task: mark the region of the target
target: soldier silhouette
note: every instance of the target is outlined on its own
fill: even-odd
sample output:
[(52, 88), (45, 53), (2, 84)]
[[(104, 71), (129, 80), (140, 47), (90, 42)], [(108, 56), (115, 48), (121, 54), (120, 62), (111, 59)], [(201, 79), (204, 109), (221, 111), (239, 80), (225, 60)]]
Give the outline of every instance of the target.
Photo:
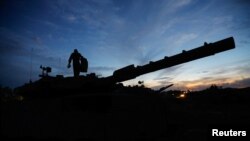
[(68, 68), (69, 68), (72, 66), (70, 65), (72, 60), (73, 60), (73, 65), (74, 77), (79, 77), (79, 75), (81, 71), (83, 72), (87, 72), (88, 64), (87, 59), (82, 56), (78, 51), (77, 49), (74, 49), (74, 51), (70, 56), (68, 62)]

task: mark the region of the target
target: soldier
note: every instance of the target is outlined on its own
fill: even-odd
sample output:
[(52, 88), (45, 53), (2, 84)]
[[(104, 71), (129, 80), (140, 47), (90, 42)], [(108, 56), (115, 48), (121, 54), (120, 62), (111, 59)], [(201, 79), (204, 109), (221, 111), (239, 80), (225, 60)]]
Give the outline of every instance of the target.
[[(82, 61), (84, 59), (85, 59), (78, 51), (77, 49), (74, 49), (74, 51), (70, 56), (68, 62), (68, 68), (69, 68), (72, 66), (70, 65), (72, 60), (73, 60), (73, 65), (74, 77), (79, 77), (80, 72), (84, 69), (85, 70), (87, 70), (87, 68), (82, 68), (82, 66), (84, 66), (83, 62), (84, 63), (87, 63)], [(85, 65), (85, 67), (87, 67), (86, 64)]]

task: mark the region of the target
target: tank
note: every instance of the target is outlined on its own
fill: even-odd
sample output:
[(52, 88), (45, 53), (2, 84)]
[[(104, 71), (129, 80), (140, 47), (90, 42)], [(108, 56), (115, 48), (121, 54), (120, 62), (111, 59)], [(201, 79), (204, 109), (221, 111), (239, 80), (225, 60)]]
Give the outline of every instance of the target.
[(1, 104), (1, 123), (2, 135), (8, 140), (63, 140), (76, 141), (80, 140), (97, 141), (119, 141), (160, 140), (181, 140), (192, 139), (198, 135), (199, 141), (202, 135), (207, 136), (204, 127), (198, 128), (193, 127), (193, 125), (202, 125), (211, 121), (206, 118), (218, 119), (222, 116), (222, 121), (225, 121), (224, 116), (215, 114), (209, 114), (206, 109), (197, 113), (190, 109), (190, 105), (186, 105), (179, 100), (164, 98), (162, 91), (172, 86), (173, 84), (168, 85), (158, 90), (154, 90), (142, 87), (143, 82), (138, 83), (142, 86), (136, 86), (132, 87), (122, 85), (121, 82), (132, 79), (142, 75), (191, 61), (216, 54), (217, 53), (235, 48), (234, 39), (232, 37), (212, 43), (204, 43), (203, 46), (171, 56), (167, 57), (157, 61), (152, 61), (142, 66), (129, 65), (123, 68), (114, 71), (111, 76), (103, 77), (98, 77), (94, 72), (77, 78), (72, 77), (54, 76), (48, 74), (53, 70), (49, 67), (41, 66), (42, 72), (41, 79), (24, 85), (15, 89), (14, 93), (18, 95), (19, 99), (12, 101), (3, 101)]
[(15, 94), (31, 97), (46, 97), (46, 96), (50, 97), (66, 95), (83, 94), (97, 93), (104, 92), (112, 92), (120, 89), (125, 87), (119, 82), (130, 80), (142, 75), (164, 69), (181, 64), (209, 56), (235, 48), (235, 45), (233, 37), (231, 37), (212, 43), (204, 43), (204, 45), (187, 51), (184, 50), (180, 53), (172, 56), (166, 56), (162, 59), (157, 61), (150, 61), (149, 63), (142, 66), (136, 66), (132, 64), (114, 71), (113, 75), (105, 77), (99, 77), (94, 73), (87, 74), (86, 76), (74, 77), (63, 77), (62, 75), (54, 76), (49, 76), (48, 73), (51, 72), (51, 67), (41, 67), (43, 73), (39, 76), (42, 78), (35, 82), (31, 82), (15, 89)]

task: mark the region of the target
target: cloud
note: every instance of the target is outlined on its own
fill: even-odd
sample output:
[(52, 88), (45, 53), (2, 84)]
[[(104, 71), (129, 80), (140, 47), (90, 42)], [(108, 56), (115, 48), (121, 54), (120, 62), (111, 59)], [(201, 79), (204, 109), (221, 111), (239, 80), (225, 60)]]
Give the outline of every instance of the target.
[(12, 31), (6, 28), (1, 28), (0, 31), (1, 31), (0, 36), (0, 48), (1, 52), (0, 53), (3, 55), (14, 57), (18, 56), (21, 57), (25, 57), (30, 56), (30, 55), (32, 48), (37, 48), (35, 49), (39, 52), (37, 53), (42, 53), (46, 48), (41, 38), (41, 37), (33, 35), (34, 34), (30, 35), (32, 36), (23, 34), (24, 35), (20, 35), (20, 33)]
[(193, 33), (185, 33), (181, 34), (178, 38), (177, 36), (178, 39), (174, 40), (174, 44), (177, 46), (183, 45), (183, 44), (193, 40), (197, 38), (199, 36), (197, 34)]
[(77, 17), (73, 15), (69, 15), (68, 17), (67, 15), (67, 20), (71, 22), (73, 22), (77, 20)]
[(43, 42), (41, 38), (37, 36), (34, 36), (33, 39), (36, 44), (40, 46), (43, 45)]
[(228, 16), (219, 16), (215, 17), (211, 20), (214, 20), (212, 21), (214, 25), (224, 25), (224, 26), (231, 23), (233, 21), (233, 17), (230, 15), (226, 15)]
[(161, 78), (156, 78), (153, 80), (167, 80), (165, 79), (169, 80), (170, 79), (171, 80), (173, 78), (169, 77), (159, 77)]
[(8, 53), (10, 53), (10, 54), (14, 52), (21, 52), (19, 53), (23, 52), (23, 47), (21, 43), (15, 40), (9, 39), (4, 39), (2, 40), (1, 38), (0, 43), (0, 50), (2, 55), (4, 55)]
[(68, 22), (73, 23), (82, 24), (95, 29), (105, 28), (110, 22), (113, 23), (113, 19), (116, 15), (114, 14), (115, 10), (115, 8), (113, 8), (113, 4), (112, 1), (108, 0), (102, 1), (93, 1), (95, 0), (85, 1), (77, 0), (73, 2), (69, 0), (62, 0), (60, 1), (56, 1), (48, 2), (48, 4), (54, 12), (52, 12), (57, 14), (53, 15), (59, 17), (64, 20)]
[(179, 8), (187, 5), (191, 3), (193, 1), (191, 0), (177, 0), (173, 5), (174, 8)]
[(23, 56), (27, 55), (26, 49), (27, 49), (24, 45), (22, 41), (25, 40), (24, 38), (11, 32), (6, 29), (1, 28), (0, 31), (0, 53), (2, 58), (4, 56), (9, 57), (13, 57), (13, 55), (19, 56)]
[(166, 68), (160, 71), (158, 71), (160, 72), (156, 74), (156, 79), (164, 77), (174, 78), (172, 77), (168, 77), (171, 76), (177, 77), (183, 70), (183, 65), (176, 65), (178, 66), (169, 67), (171, 68)]
[(245, 79), (238, 80), (232, 83), (226, 83), (221, 86), (225, 87), (229, 87), (238, 88), (250, 87), (250, 78), (243, 78)]

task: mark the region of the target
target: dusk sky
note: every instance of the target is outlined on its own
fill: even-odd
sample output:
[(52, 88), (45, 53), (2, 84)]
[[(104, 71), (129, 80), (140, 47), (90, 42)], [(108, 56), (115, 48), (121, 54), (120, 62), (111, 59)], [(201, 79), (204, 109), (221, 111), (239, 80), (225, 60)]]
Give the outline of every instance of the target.
[(22, 85), (30, 80), (34, 81), (39, 79), (38, 75), (41, 74), (40, 65), (48, 66), (52, 67), (52, 76), (59, 74), (66, 76), (73, 76), (73, 70), (67, 68), (67, 60), (74, 49), (77, 48), (80, 53), (88, 59), (89, 63), (89, 69), (88, 73), (94, 72), (103, 77), (111, 75), (115, 70), (131, 64), (140, 65), (146, 64), (150, 61), (155, 61), (164, 58), (164, 56), (171, 56), (182, 52), (182, 50), (189, 50), (200, 46), (207, 42), (215, 42), (219, 40), (233, 36), (235, 40), (236, 48), (228, 51), (159, 71), (143, 75), (133, 80), (124, 82), (125, 85), (136, 85), (139, 80), (143, 81), (147, 87), (156, 88), (174, 83), (173, 89), (184, 89), (199, 90), (214, 84), (220, 85), (224, 87), (246, 87), (250, 85), (250, 1), (246, 0), (0, 0), (0, 14), (1, 18), (0, 27), (0, 85), (3, 87), (8, 86), (14, 88)]

